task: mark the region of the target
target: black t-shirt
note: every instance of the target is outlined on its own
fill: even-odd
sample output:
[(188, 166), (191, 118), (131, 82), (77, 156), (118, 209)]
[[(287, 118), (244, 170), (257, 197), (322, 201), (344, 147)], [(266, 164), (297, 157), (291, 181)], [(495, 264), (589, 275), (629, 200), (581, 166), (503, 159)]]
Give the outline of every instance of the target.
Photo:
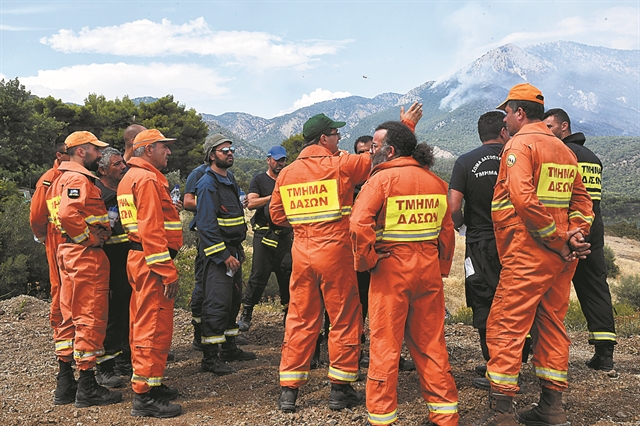
[(475, 242), (485, 239), (494, 238), (493, 227), (491, 216), (491, 202), (500, 164), (500, 154), (503, 148), (503, 144), (487, 144), (479, 147), (459, 157), (454, 166), (449, 187), (460, 192), (464, 195), (464, 222), (467, 227), (466, 238), (467, 242)]
[[(270, 177), (265, 171), (254, 176), (250, 184), (250, 187), (248, 193), (253, 193), (258, 194), (259, 197), (264, 197), (272, 194), (275, 187), (275, 180)], [(256, 209), (255, 218), (255, 223), (260, 226), (268, 226), (270, 222), (267, 216), (266, 216), (264, 207)]]

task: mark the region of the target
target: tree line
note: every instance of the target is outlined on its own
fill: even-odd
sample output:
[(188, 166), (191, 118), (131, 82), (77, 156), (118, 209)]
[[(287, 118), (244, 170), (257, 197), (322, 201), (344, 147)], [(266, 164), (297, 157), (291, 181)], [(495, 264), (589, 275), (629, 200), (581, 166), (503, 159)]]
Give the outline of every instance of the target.
[(196, 166), (202, 162), (202, 145), (209, 132), (208, 126), (194, 109), (187, 109), (168, 95), (153, 102), (136, 104), (126, 95), (122, 99), (108, 100), (102, 95), (89, 94), (82, 105), (65, 103), (50, 96), (43, 98), (32, 95), (17, 79), (6, 81), (2, 79), (0, 83), (0, 179), (11, 180), (21, 187), (33, 188), (40, 175), (50, 167), (54, 159), (55, 145), (77, 130), (91, 131), (101, 140), (120, 150), (124, 150), (123, 130), (135, 122), (149, 128), (157, 128), (167, 137), (177, 138), (179, 142), (173, 145), (168, 170), (179, 170), (183, 178)]

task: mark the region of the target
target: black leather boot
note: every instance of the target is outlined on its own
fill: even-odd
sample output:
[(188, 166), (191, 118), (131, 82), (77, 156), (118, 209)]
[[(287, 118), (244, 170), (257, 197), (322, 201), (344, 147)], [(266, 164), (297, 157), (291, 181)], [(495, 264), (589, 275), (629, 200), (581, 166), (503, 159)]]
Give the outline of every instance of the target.
[(236, 369), (221, 361), (219, 357), (219, 344), (204, 344), (203, 358), (201, 362), (201, 367), (204, 372), (211, 372), (217, 375), (223, 375), (235, 373), (238, 371)]
[(91, 370), (81, 370), (75, 401), (75, 407), (80, 408), (95, 406), (103, 406), (113, 404), (122, 401), (122, 393), (118, 391), (110, 391), (106, 388), (98, 384), (95, 377), (94, 370), (90, 369)]
[(221, 344), (220, 359), (223, 361), (242, 361), (253, 360), (258, 359), (254, 352), (245, 351), (237, 347), (235, 340), (235, 336), (227, 336), (225, 342)]
[(54, 405), (66, 405), (74, 402), (77, 390), (77, 383), (74, 377), (73, 371), (70, 363), (59, 360), (59, 372), (57, 378), (57, 384), (54, 396)]

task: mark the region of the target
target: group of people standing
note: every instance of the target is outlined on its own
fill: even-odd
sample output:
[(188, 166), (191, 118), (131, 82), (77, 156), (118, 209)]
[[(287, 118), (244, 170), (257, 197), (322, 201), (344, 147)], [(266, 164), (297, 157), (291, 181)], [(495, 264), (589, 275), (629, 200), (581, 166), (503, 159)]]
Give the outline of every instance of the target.
[[(135, 125), (125, 131), (126, 150), (124, 157), (88, 132), (74, 132), (58, 150), (55, 166), (39, 180), (32, 207), (31, 221), (35, 236), (46, 244), (52, 284), (51, 320), (60, 368), (54, 403), (84, 406), (118, 403), (123, 394), (105, 388), (123, 386), (119, 373), (131, 374), (134, 416), (173, 417), (182, 413), (181, 405), (171, 402), (180, 392), (161, 383), (173, 333), (173, 300), (177, 292), (177, 270), (172, 260), (182, 245), (182, 229), (178, 212), (183, 207), (196, 213), (190, 227), (199, 236), (191, 307), (195, 349), (203, 351), (201, 370), (221, 375), (237, 371), (227, 362), (257, 359), (254, 353), (240, 349), (240, 331), (247, 331), (271, 273), (276, 273), (286, 320), (279, 372), (281, 390), (277, 408), (294, 413), (300, 387), (308, 382), (325, 312), (329, 323), (329, 408), (339, 410), (366, 402), (369, 424), (391, 424), (397, 420), (397, 385), (403, 340), (415, 364), (432, 424), (458, 424), (458, 395), (444, 339), (445, 302), (442, 277), (449, 275), (455, 246), (454, 229), (466, 228), (465, 287), (486, 364), (475, 369), (482, 375), (473, 384), (490, 391), (490, 407), (484, 425), (567, 425), (561, 396), (567, 385), (569, 339), (563, 326), (572, 278), (586, 315), (596, 354), (587, 364), (594, 369), (611, 370), (616, 336), (604, 265), (602, 223), (599, 210), (602, 164), (585, 148), (582, 134), (572, 135), (568, 116), (560, 109), (544, 111), (544, 98), (537, 88), (525, 83), (513, 87), (503, 105), (479, 118), (478, 130), (483, 146), (457, 159), (449, 186), (430, 170), (434, 160), (432, 147), (417, 141), (414, 130), (423, 113), (418, 102), (400, 114), (401, 120), (382, 123), (371, 137), (359, 139), (364, 148), (352, 155), (338, 149), (343, 123), (318, 113), (302, 126), (305, 144), (297, 159), (285, 167), (287, 152), (277, 145), (267, 152), (267, 171), (254, 177), (245, 200), (231, 170), (235, 152), (232, 141), (219, 133), (206, 138), (203, 163), (188, 176), (183, 205), (174, 206), (163, 170), (175, 140)], [(514, 414), (513, 399), (518, 389), (520, 365), (529, 357), (529, 342), (533, 355), (532, 362), (542, 388), (540, 403), (530, 411)], [(245, 208), (255, 210), (252, 272), (244, 295), (242, 289), (243, 242), (246, 237)], [(370, 335), (366, 397), (351, 386), (359, 377), (364, 320), (368, 310)], [(77, 385), (70, 365), (74, 359), (81, 378)]]

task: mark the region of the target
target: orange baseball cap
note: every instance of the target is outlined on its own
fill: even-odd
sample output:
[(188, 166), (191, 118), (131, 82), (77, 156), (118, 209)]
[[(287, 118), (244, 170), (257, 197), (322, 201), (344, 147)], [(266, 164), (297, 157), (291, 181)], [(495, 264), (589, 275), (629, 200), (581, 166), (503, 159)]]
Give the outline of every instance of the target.
[(509, 92), (506, 100), (495, 109), (504, 110), (508, 101), (529, 101), (538, 103), (544, 105), (544, 98), (541, 91), (532, 85), (528, 83), (524, 83), (513, 86)]
[(138, 133), (134, 139), (133, 144), (133, 148), (134, 150), (140, 147), (142, 147), (158, 142), (170, 143), (174, 143), (177, 139), (173, 138), (166, 138), (161, 132), (156, 129), (149, 129)]
[(69, 135), (65, 140), (65, 145), (67, 149), (89, 143), (101, 148), (108, 146), (110, 144), (100, 141), (93, 133), (86, 131), (76, 131)]

